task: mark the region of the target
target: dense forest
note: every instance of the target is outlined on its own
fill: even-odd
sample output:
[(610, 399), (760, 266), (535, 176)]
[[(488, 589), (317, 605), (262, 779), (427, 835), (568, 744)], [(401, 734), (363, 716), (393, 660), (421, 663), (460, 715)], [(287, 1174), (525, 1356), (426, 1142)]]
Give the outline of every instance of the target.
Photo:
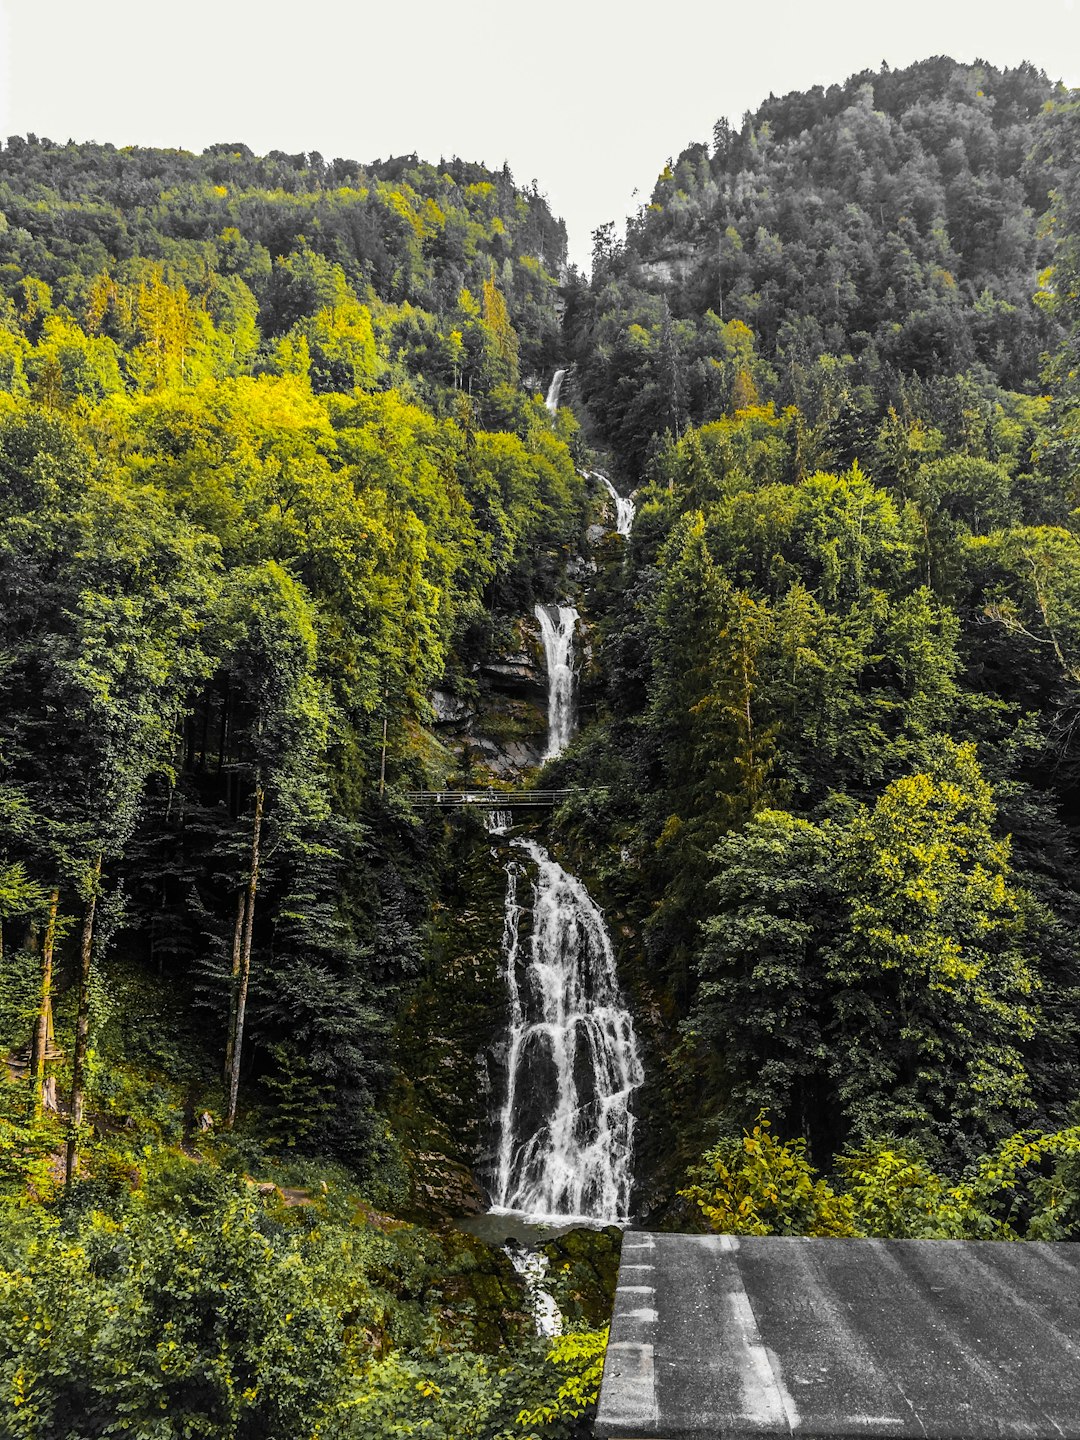
[[(359, 163), (217, 145), (200, 155), (12, 137), (0, 152), (0, 1039), (0, 1431), (22, 1440), (113, 1435), (523, 1440), (586, 1434), (602, 1359), (617, 1230), (573, 1231), (545, 1247), (563, 1335), (537, 1336), (531, 1294), (506, 1253), (455, 1222), (483, 1206), (494, 1098), (478, 1080), (505, 1008), (497, 977), (504, 880), (477, 816), (429, 814), (408, 797), (444, 787), (545, 785), (570, 796), (535, 827), (601, 898), (644, 1049), (645, 1080), (636, 1096), (636, 1213), (655, 1225), (759, 1233), (1060, 1239), (1080, 1235), (1080, 511), (1080, 102), (1035, 70), (933, 60), (775, 99), (669, 161), (625, 235), (599, 230), (589, 279), (566, 265), (566, 232), (537, 190), (461, 160)], [(569, 598), (581, 610), (580, 731), (565, 753), (543, 764), (532, 606)], [(615, 534), (597, 466), (637, 505), (630, 535)]]

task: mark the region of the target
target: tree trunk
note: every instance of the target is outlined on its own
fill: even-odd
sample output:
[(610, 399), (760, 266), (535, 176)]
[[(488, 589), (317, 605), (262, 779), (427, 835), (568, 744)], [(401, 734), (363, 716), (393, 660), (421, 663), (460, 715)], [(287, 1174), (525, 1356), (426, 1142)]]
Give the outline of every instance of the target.
[(53, 959), (59, 891), (55, 886), (50, 895), (49, 914), (42, 953), (40, 999), (39, 1012), (35, 1026), (32, 1048), (30, 1072), (32, 1084), (32, 1114), (34, 1119), (39, 1119), (42, 1115), (46, 1058), (52, 1037), (52, 993)]
[(230, 1007), (227, 1031), (227, 1043), (224, 1068), (224, 1083), (227, 1093), (231, 1079), (239, 985), (243, 930), (246, 911), (247, 890), (240, 890), (237, 894), (237, 907), (233, 938), (230, 995)]
[(379, 797), (383, 796), (385, 791), (388, 733), (389, 679), (384, 679), (382, 732), (379, 786)]
[(208, 696), (204, 701), (202, 709), (202, 721), (199, 766), (200, 772), (205, 772), (207, 763), (207, 753), (209, 741), (210, 711), (210, 704)]
[(93, 931), (98, 885), (101, 873), (102, 863), (100, 854), (93, 870), (91, 891), (84, 912), (80, 951), (80, 969), (75, 1043), (72, 1068), (72, 1083), (65, 1171), (65, 1189), (69, 1191), (74, 1179), (78, 1142), (78, 1133), (83, 1116), (85, 1073), (89, 1033), (89, 990), (91, 974)]
[(253, 926), (260, 857), (260, 843), (264, 804), (264, 791), (260, 784), (256, 790), (256, 806), (253, 827), (250, 876), (244, 920), (236, 1001), (236, 1009), (228, 1090), (228, 1104), (225, 1124), (229, 1129), (235, 1121), (247, 996), (250, 973)]
[(227, 676), (224, 683), (224, 691), (221, 703), (220, 720), (218, 742), (218, 771), (220, 775), (225, 773), (225, 763), (229, 733), (229, 712), (231, 696), (231, 689)]

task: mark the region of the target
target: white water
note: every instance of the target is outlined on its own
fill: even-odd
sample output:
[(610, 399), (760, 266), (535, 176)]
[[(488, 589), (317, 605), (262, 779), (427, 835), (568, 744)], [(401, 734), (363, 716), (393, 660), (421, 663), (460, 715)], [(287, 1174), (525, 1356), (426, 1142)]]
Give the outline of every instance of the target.
[(512, 859), (506, 867), (507, 885), (504, 907), (504, 923), (501, 952), (503, 960), (503, 971), (508, 993), (510, 1014), (510, 1039), (506, 1096), (500, 1118), (500, 1144), (495, 1193), (499, 1204), (505, 1208), (504, 1201), (511, 1189), (514, 1156), (513, 1145), (521, 1039), (524, 1028), (524, 1016), (517, 976), (521, 909), (517, 902), (518, 865)]
[(562, 1331), (562, 1316), (553, 1296), (542, 1287), (550, 1265), (548, 1257), (543, 1251), (511, 1243), (503, 1247), (516, 1271), (522, 1278), (531, 1309), (537, 1334), (546, 1337), (558, 1336)]
[(633, 1119), (630, 1108), (632, 1093), (644, 1080), (632, 1019), (620, 996), (613, 950), (602, 914), (578, 879), (568, 874), (534, 841), (515, 837), (510, 844), (523, 853), (536, 875), (532, 883), (532, 928), (526, 959), (521, 953), (518, 885), (525, 868), (512, 859), (508, 865), (502, 954), (511, 1019), (506, 1100), (502, 1109), (494, 1212), (522, 1214), (534, 1218), (614, 1222), (627, 1217), (630, 1202)]
[(573, 700), (574, 679), (573, 664), (573, 641), (578, 612), (571, 606), (545, 606), (538, 604), (534, 607), (534, 614), (539, 622), (548, 676), (548, 738), (543, 760), (554, 759), (565, 750), (573, 734), (575, 718)]
[(598, 470), (590, 473), (602, 483), (609, 493), (615, 504), (616, 516), (616, 532), (625, 537), (629, 538), (635, 515), (635, 505), (633, 499), (621, 496), (607, 476)]
[(553, 416), (558, 408), (560, 392), (566, 373), (566, 369), (557, 369), (554, 374), (545, 399), (545, 406)]

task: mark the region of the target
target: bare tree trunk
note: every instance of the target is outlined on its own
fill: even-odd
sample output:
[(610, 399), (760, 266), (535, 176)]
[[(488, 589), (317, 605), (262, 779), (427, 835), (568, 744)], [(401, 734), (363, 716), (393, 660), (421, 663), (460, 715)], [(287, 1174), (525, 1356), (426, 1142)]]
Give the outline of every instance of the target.
[(231, 1082), (232, 1062), (235, 1039), (235, 1031), (244, 922), (246, 911), (247, 890), (240, 890), (237, 894), (237, 907), (233, 938), (230, 995), (230, 1007), (227, 1032), (227, 1043), (224, 1068), (224, 1083), (227, 1091)]
[(80, 950), (80, 969), (75, 1044), (73, 1056), (71, 1097), (65, 1171), (65, 1189), (69, 1191), (74, 1179), (79, 1131), (83, 1115), (86, 1060), (89, 1035), (89, 994), (92, 960), (93, 929), (96, 907), (98, 883), (101, 874), (102, 860), (99, 854), (93, 873), (91, 890), (84, 912)]
[(388, 736), (389, 694), (389, 679), (384, 677), (383, 700), (383, 709), (379, 789), (380, 798), (384, 795), (385, 789)]
[(52, 992), (53, 958), (59, 895), (59, 889), (54, 887), (50, 895), (48, 921), (42, 950), (40, 1004), (33, 1039), (30, 1070), (32, 1085), (32, 1115), (35, 1120), (42, 1115), (46, 1058), (52, 1036)]
[(218, 769), (219, 775), (224, 773), (229, 733), (229, 713), (231, 697), (231, 688), (227, 676), (224, 683), (224, 692), (222, 698), (218, 742)]
[(207, 766), (207, 755), (209, 744), (209, 738), (211, 711), (209, 696), (204, 699), (202, 718), (202, 725), (199, 764), (199, 770), (205, 773)]
[(250, 876), (244, 920), (236, 1001), (236, 1009), (228, 1090), (228, 1101), (225, 1125), (229, 1129), (235, 1121), (247, 997), (250, 974), (253, 926), (260, 857), (260, 843), (264, 804), (264, 791), (260, 784), (256, 790), (256, 806), (253, 827)]

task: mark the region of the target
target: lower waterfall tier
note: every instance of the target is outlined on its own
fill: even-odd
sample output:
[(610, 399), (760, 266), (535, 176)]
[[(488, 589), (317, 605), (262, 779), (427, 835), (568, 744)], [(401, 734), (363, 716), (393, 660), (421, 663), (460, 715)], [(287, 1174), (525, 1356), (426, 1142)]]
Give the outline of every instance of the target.
[[(508, 862), (503, 950), (510, 1015), (506, 1092), (501, 1114), (494, 1211), (542, 1218), (574, 1218), (607, 1223), (625, 1218), (629, 1211), (632, 1178), (633, 1094), (644, 1078), (632, 1019), (621, 999), (610, 938), (602, 914), (578, 879), (568, 874), (534, 841), (517, 838), (510, 843), (526, 857)], [(519, 903), (519, 882), (523, 875), (532, 876), (532, 929), (526, 946), (521, 945), (521, 919), (526, 908)]]

